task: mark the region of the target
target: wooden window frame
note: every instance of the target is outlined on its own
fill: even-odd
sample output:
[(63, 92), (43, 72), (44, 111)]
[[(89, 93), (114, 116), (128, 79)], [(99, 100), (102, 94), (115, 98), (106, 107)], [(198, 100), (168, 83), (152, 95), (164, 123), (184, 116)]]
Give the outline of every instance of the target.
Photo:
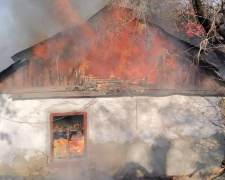
[[(57, 162), (68, 161), (77, 161), (78, 159), (82, 159), (87, 157), (87, 112), (66, 112), (64, 113), (51, 113), (50, 116), (50, 159), (49, 157), (50, 161), (50, 162), (54, 162), (59, 161)], [(53, 139), (53, 117), (56, 116), (74, 116), (77, 115), (83, 115), (84, 131), (84, 153), (82, 157), (78, 158), (61, 159), (54, 159), (53, 156), (53, 146), (54, 148)]]

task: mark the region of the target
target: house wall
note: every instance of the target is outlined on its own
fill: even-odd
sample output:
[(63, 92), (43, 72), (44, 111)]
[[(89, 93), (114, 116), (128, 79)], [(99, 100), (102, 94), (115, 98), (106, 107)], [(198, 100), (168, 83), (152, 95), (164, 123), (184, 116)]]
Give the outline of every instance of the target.
[[(223, 134), (220, 126), (222, 126), (222, 119), (218, 105), (221, 99), (216, 97), (177, 96), (157, 97), (127, 97), (105, 98), (67, 99), (18, 100), (14, 101), (7, 95), (0, 95), (0, 145), (1, 149), (0, 154), (0, 175), (5, 175), (48, 178), (46, 179), (62, 178), (66, 175), (68, 178), (77, 177), (84, 179), (110, 179), (110, 176), (121, 176), (126, 169), (142, 167), (142, 174), (138, 170), (136, 176), (142, 176), (145, 171), (151, 174), (168, 175), (187, 175), (193, 173), (194, 177), (202, 173), (210, 173), (218, 167), (223, 158)], [(59, 168), (59, 164), (49, 163), (50, 147), (50, 135), (49, 115), (53, 112), (75, 112), (78, 111), (86, 111), (88, 116), (87, 141), (87, 158), (77, 160), (76, 165), (69, 161), (63, 162), (62, 166), (67, 168)]]

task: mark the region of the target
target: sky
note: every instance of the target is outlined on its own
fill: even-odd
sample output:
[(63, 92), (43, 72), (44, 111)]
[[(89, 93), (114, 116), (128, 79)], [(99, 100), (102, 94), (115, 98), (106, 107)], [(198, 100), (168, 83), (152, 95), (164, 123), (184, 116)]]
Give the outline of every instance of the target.
[[(53, 7), (54, 0), (0, 0), (0, 72), (6, 68), (13, 63), (11, 56), (45, 39), (50, 37), (59, 32), (65, 29), (57, 20), (54, 13), (54, 5)], [(107, 2), (107, 0), (70, 0), (73, 8), (79, 15), (82, 20), (85, 21), (90, 17), (100, 10)]]

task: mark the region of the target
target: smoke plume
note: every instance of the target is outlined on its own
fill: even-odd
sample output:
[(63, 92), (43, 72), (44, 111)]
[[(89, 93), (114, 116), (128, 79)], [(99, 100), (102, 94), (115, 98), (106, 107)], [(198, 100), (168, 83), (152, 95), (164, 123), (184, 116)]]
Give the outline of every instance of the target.
[[(6, 0), (8, 1), (1, 0), (0, 3), (1, 10), (0, 13), (0, 40), (1, 38), (0, 47), (0, 71), (8, 67), (13, 62), (10, 57), (16, 53), (33, 45), (67, 28), (61, 24), (56, 17), (57, 15), (54, 10), (54, 0), (31, 0), (33, 1), (25, 0), (16, 1), (14, 0)], [(86, 21), (90, 17), (97, 12), (106, 4), (107, 0), (82, 0), (78, 1), (74, 0), (70, 0), (74, 10), (78, 13), (81, 20)]]

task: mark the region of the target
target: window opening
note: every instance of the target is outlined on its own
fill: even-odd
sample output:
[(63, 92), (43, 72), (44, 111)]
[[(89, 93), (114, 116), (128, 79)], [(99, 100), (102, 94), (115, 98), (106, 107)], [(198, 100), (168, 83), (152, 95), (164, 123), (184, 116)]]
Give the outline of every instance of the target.
[(52, 158), (55, 159), (60, 159), (77, 158), (82, 157), (85, 155), (86, 147), (86, 113), (81, 113), (69, 114), (63, 113), (65, 114), (51, 114), (51, 118), (52, 124), (51, 122), (52, 134), (51, 142), (52, 146)]

